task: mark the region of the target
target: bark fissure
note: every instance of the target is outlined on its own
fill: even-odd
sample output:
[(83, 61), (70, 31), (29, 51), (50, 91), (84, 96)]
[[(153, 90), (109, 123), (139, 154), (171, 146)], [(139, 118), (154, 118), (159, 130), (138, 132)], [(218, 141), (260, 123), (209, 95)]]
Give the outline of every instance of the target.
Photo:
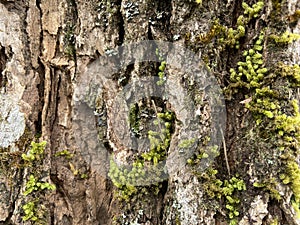
[(39, 110), (37, 119), (35, 122), (35, 130), (37, 134), (41, 135), (42, 133), (43, 120), (42, 115), (43, 115), (42, 110), (44, 106), (45, 102), (44, 98), (45, 94), (45, 68), (43, 64), (39, 58), (39, 67), (37, 70), (37, 71), (39, 78), (39, 82), (37, 85), (39, 99)]
[(7, 77), (4, 72), (6, 65), (7, 62), (9, 58), (8, 57), (6, 54), (5, 49), (5, 47), (1, 46), (1, 43), (0, 45), (0, 89), (2, 89), (3, 88), (5, 93), (5, 89), (7, 82)]
[(26, 19), (28, 15), (29, 6), (26, 3), (22, 6), (24, 7), (22, 12), (21, 15), (21, 21), (22, 19), (23, 23), (20, 28), (22, 32), (23, 35), (22, 40), (24, 44), (23, 53), (24, 61), (26, 66), (25, 67), (25, 76), (29, 74), (29, 72), (33, 67), (31, 57), (30, 41), (30, 37), (28, 31), (27, 32), (28, 24)]
[(121, 45), (124, 43), (125, 33), (124, 19), (121, 11), (122, 0), (119, 0), (116, 2), (118, 10), (117, 12), (118, 22), (119, 20), (118, 24), (118, 28), (119, 34), (118, 43), (116, 44)]

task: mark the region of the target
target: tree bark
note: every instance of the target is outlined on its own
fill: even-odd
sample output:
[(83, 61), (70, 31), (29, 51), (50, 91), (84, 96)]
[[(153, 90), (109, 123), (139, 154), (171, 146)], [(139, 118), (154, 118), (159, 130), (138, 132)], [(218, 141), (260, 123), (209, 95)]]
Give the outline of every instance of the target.
[[(297, 127), (297, 107), (289, 103), (294, 99), (299, 100), (300, 69), (296, 67), (300, 62), (300, 41), (295, 34), (300, 32), (300, 2), (293, 0), (265, 0), (263, 6), (255, 12), (247, 11), (246, 3), (254, 11), (256, 1), (249, 0), (207, 1), (197, 2), (193, 0), (139, 1), (111, 0), (92, 1), (82, 0), (19, 0), (0, 0), (0, 162), (0, 224), (104, 224), (251, 224), (262, 225), (273, 224), (300, 225), (297, 183), (300, 179), (299, 166), (299, 151), (300, 131)], [(220, 125), (226, 122), (226, 128), (219, 133), (218, 155), (204, 171), (200, 170), (198, 161), (206, 157), (200, 149), (206, 145), (213, 116), (213, 108), (198, 87), (188, 90), (196, 106), (195, 115), (199, 116), (199, 147), (198, 152), (184, 159), (184, 167), (174, 162), (166, 161), (178, 167), (175, 173), (162, 180), (146, 185), (137, 185), (137, 191), (129, 194), (126, 185), (120, 188), (108, 173), (111, 167), (110, 157), (115, 155), (117, 163), (134, 160), (134, 154), (143, 154), (138, 150), (131, 152), (118, 145), (117, 136), (123, 134), (122, 142), (130, 142), (132, 135), (139, 136), (138, 131), (122, 130), (128, 120), (123, 118), (122, 110), (129, 115), (139, 115), (139, 130), (143, 119), (167, 112), (175, 112), (177, 118), (163, 121), (172, 123), (169, 149), (177, 149), (180, 144), (180, 128), (183, 116), (189, 117), (178, 109), (191, 110), (189, 105), (173, 104), (154, 98), (134, 103), (136, 107), (118, 105), (114, 107), (113, 100), (116, 96), (139, 93), (137, 88), (131, 93), (125, 88), (142, 78), (157, 76), (158, 72), (163, 72), (170, 81), (167, 74), (174, 74), (174, 84), (187, 89), (191, 80), (183, 71), (194, 65), (186, 61), (179, 61), (184, 57), (178, 53), (178, 64), (185, 62), (176, 69), (171, 66), (161, 69), (162, 61), (166, 60), (168, 48), (160, 47), (158, 55), (166, 53), (158, 62), (129, 63), (118, 71), (114, 70), (114, 64), (105, 57), (115, 59), (114, 52), (121, 45), (125, 46), (144, 40), (164, 41), (193, 52), (195, 57), (199, 57), (199, 68), (209, 73), (223, 92), (219, 97), (224, 95), (227, 119), (216, 120)], [(264, 36), (255, 51), (262, 55), (263, 65), (268, 71), (258, 80), (263, 86), (255, 86), (244, 74), (239, 78), (232, 78), (232, 70), (239, 72), (239, 62), (244, 62), (259, 39), (262, 32)], [(296, 126), (288, 129), (279, 118), (284, 112)], [(31, 143), (40, 143), (47, 142), (43, 153), (34, 153), (29, 149), (37, 149)], [(265, 90), (261, 97), (267, 103), (259, 109), (257, 101), (260, 90)], [(28, 194), (31, 174), (35, 179), (34, 189)], [(168, 88), (174, 99), (180, 98), (180, 93)], [(148, 117), (141, 117), (141, 109), (148, 110)], [(26, 213), (26, 207), (32, 202), (35, 206)], [(240, 15), (244, 16), (243, 27), (238, 21)], [(40, 184), (56, 186), (55, 191), (49, 186), (42, 188)], [(28, 159), (25, 155), (35, 154), (34, 160)], [(233, 188), (230, 194), (225, 194), (227, 187)], [(198, 95), (202, 97), (202, 102), (195, 103)], [(276, 102), (275, 106), (265, 106), (272, 101)], [(155, 125), (144, 126), (150, 131)], [(231, 38), (230, 27), (235, 33)], [(133, 128), (136, 119), (129, 124)], [(268, 86), (272, 91), (265, 94)], [(288, 30), (289, 36), (282, 36)], [(128, 54), (125, 59), (132, 60)]]

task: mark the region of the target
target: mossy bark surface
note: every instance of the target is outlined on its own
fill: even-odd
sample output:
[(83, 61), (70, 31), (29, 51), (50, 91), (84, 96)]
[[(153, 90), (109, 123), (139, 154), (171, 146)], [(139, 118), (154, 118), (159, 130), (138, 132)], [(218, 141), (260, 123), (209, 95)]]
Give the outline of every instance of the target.
[[(84, 0), (30, 0), (26, 1), (0, 0), (0, 214), (0, 224), (62, 224), (66, 225), (127, 224), (220, 224), (293, 225), (300, 224), (300, 175), (299, 164), (300, 118), (299, 114), (300, 56), (300, 2), (295, 0), (238, 1), (150, 0), (131, 1), (119, 0), (88, 1)], [(193, 52), (216, 80), (224, 96), (227, 113), (226, 128), (223, 132), (219, 146), (210, 149), (211, 154), (219, 155), (205, 171), (199, 170), (200, 160), (209, 156), (201, 149), (189, 158), (182, 169), (163, 181), (159, 180), (153, 185), (134, 188), (119, 183), (124, 171), (108, 174), (114, 165), (109, 163), (111, 154), (117, 152), (120, 162), (125, 159), (136, 163), (137, 168), (164, 160), (169, 153), (167, 149), (186, 148), (197, 142), (204, 146), (210, 141), (208, 137), (212, 113), (203, 93), (194, 86), (187, 85), (190, 78), (176, 68), (168, 67), (162, 55), (158, 63), (145, 62), (130, 64), (107, 80), (105, 71), (93, 70), (96, 61), (103, 56), (112, 55), (118, 46), (131, 44), (142, 40), (156, 40), (178, 44)], [(189, 114), (176, 114), (180, 105), (170, 105), (158, 98), (146, 99), (121, 109), (128, 113), (131, 132), (123, 130), (124, 119), (110, 101), (120, 94), (125, 86), (142, 77), (156, 76), (163, 85), (164, 75), (175, 73), (174, 83), (181, 83), (193, 98), (201, 127), (202, 138), (177, 141), (181, 118)], [(141, 151), (131, 152), (119, 145), (112, 130), (115, 123), (120, 123), (119, 134), (123, 135), (123, 142), (130, 142), (132, 136), (149, 138), (144, 145), (159, 142), (158, 147), (147, 153)], [(77, 96), (86, 97), (86, 103), (77, 108)], [(161, 117), (161, 122), (149, 122), (148, 117)], [(77, 110), (86, 110), (86, 118), (79, 114)], [(159, 141), (159, 130), (166, 135)], [(90, 147), (98, 150), (90, 156)], [(98, 80), (105, 80), (105, 84), (98, 85)], [(43, 143), (48, 143), (43, 147), (35, 143)], [(83, 137), (86, 142), (77, 144)], [(151, 130), (150, 135), (144, 130)]]

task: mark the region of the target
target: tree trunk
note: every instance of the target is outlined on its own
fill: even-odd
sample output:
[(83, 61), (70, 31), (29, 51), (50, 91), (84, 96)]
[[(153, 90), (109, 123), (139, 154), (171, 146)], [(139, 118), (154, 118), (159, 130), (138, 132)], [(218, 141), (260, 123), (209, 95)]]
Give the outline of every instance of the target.
[(0, 159), (0, 224), (175, 224), (250, 224), (262, 225), (273, 224), (300, 224), (300, 175), (299, 162), (300, 118), (298, 105), (300, 78), (300, 38), (300, 2), (295, 0), (197, 1), (193, 0), (139, 1), (111, 0), (92, 1), (80, 0), (47, 0), (29, 1), (0, 0)]

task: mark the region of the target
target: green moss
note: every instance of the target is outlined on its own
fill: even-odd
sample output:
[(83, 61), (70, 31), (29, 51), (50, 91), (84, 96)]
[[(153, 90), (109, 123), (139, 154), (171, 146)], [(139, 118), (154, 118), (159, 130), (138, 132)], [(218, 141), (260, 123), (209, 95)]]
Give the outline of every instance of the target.
[(194, 166), (199, 165), (202, 159), (210, 158), (214, 158), (218, 157), (220, 153), (219, 152), (219, 147), (216, 145), (212, 146), (208, 146), (200, 149), (198, 154), (194, 154), (192, 157), (187, 160), (187, 164), (191, 166)]
[(258, 39), (256, 41), (252, 48), (248, 50), (244, 51), (243, 55), (245, 59), (245, 61), (241, 61), (237, 63), (237, 69), (231, 68), (230, 71), (230, 80), (235, 83), (238, 83), (240, 87), (245, 87), (249, 89), (252, 88), (257, 88), (261, 86), (261, 82), (264, 78), (266, 73), (269, 72), (267, 68), (263, 67), (263, 61), (262, 56), (264, 36), (263, 32), (261, 32)]
[(25, 215), (22, 217), (23, 221), (34, 221), (32, 222), (38, 221), (39, 218), (38, 218), (36, 214), (37, 214), (37, 209), (35, 203), (36, 205), (35, 201), (31, 201), (29, 202), (28, 202), (24, 205), (22, 207), (23, 210)]
[(270, 220), (270, 225), (278, 225), (279, 223), (278, 224), (278, 219), (277, 218), (273, 219), (271, 222)]
[(156, 49), (156, 55), (158, 58), (160, 62), (158, 75), (159, 79), (159, 81), (157, 81), (157, 85), (161, 86), (162, 85), (165, 83), (166, 79), (165, 74), (166, 62), (159, 51), (159, 49)]
[(235, 218), (239, 216), (238, 206), (240, 202), (239, 198), (236, 196), (236, 192), (238, 191), (242, 191), (246, 190), (246, 186), (243, 180), (240, 179), (236, 177), (232, 177), (230, 180), (226, 180), (223, 182), (222, 193), (226, 200), (226, 208), (228, 213), (228, 217), (230, 221), (230, 224), (234, 225), (237, 224), (237, 219)]
[[(40, 197), (46, 193), (45, 191), (53, 191), (56, 189), (55, 185), (45, 182), (40, 181), (41, 173), (42, 167), (41, 169), (42, 162), (44, 158), (44, 153), (46, 145), (46, 141), (43, 141), (39, 143), (31, 142), (31, 146), (27, 153), (22, 153), (21, 157), (25, 163), (24, 163), (23, 167), (28, 167), (29, 171), (32, 170), (32, 171), (28, 178), (25, 185), (25, 189), (23, 195), (26, 200), (25, 204), (22, 207), (24, 216), (22, 217), (23, 221), (30, 221), (34, 224), (46, 224), (45, 219), (45, 207), (41, 204), (39, 204), (39, 199), (34, 196), (40, 196)], [(34, 165), (34, 171), (32, 168)]]
[(224, 37), (219, 40), (222, 45), (222, 43), (233, 48), (239, 49), (240, 45), (240, 44), (239, 40), (246, 35), (246, 28), (251, 19), (256, 18), (258, 17), (260, 12), (263, 8), (264, 7), (264, 3), (263, 1), (259, 1), (251, 6), (250, 6), (245, 2), (241, 3), (244, 10), (243, 15), (240, 15), (237, 20), (236, 26), (235, 30), (234, 28), (226, 28), (225, 34)]
[(44, 152), (46, 145), (46, 141), (44, 141), (40, 143), (32, 142), (31, 143), (31, 148), (27, 151), (26, 155), (24, 152), (21, 156), (23, 160), (29, 162), (30, 166), (32, 162), (37, 160), (38, 161), (42, 160), (44, 156)]
[[(157, 113), (157, 120), (153, 123), (157, 128), (161, 129), (159, 133), (151, 130), (148, 133), (148, 138), (150, 143), (150, 147), (149, 151), (135, 156), (135, 160), (130, 167), (126, 165), (122, 166), (117, 165), (113, 159), (110, 160), (110, 169), (108, 174), (112, 181), (115, 187), (117, 187), (118, 191), (117, 195), (119, 199), (129, 203), (133, 196), (139, 193), (142, 194), (148, 194), (150, 190), (155, 196), (159, 193), (162, 181), (163, 181), (164, 170), (163, 166), (160, 162), (166, 159), (166, 154), (168, 150), (170, 143), (172, 132), (172, 124), (174, 123), (175, 117), (174, 113), (167, 111), (165, 112)], [(152, 184), (147, 190), (140, 187), (145, 184)]]
[(281, 62), (279, 62), (276, 69), (275, 73), (282, 77), (287, 78), (290, 82), (292, 85), (292, 87), (300, 87), (300, 67), (298, 64), (292, 65), (287, 65)]
[(155, 165), (160, 161), (165, 160), (167, 151), (169, 147), (171, 138), (172, 131), (172, 127), (171, 125), (174, 121), (175, 118), (174, 113), (167, 111), (164, 113), (158, 113), (157, 115), (158, 119), (156, 127), (157, 126), (158, 126), (163, 129), (159, 133), (151, 131), (148, 132), (148, 138), (150, 142), (150, 150), (148, 153), (144, 153), (142, 154), (142, 158), (146, 161), (152, 161)]
[(293, 160), (288, 160), (286, 164), (286, 166), (285, 173), (280, 175), (280, 179), (281, 178), (283, 183), (286, 184), (290, 184), (293, 192), (294, 198), (295, 203), (297, 203), (299, 209), (300, 199), (300, 172), (299, 165)]
[(298, 218), (300, 218), (300, 169), (298, 163), (291, 159), (288, 159), (286, 163), (286, 167), (284, 173), (280, 174), (280, 178), (281, 178), (283, 183), (291, 186), (291, 188), (293, 192), (293, 199), (291, 200), (291, 204), (293, 207), (296, 213)]
[(66, 150), (64, 150), (56, 152), (54, 156), (57, 157), (62, 156), (66, 158), (67, 159), (72, 159), (74, 155), (74, 153), (73, 155), (70, 151)]
[(248, 15), (248, 18), (249, 20), (253, 18), (257, 18), (259, 14), (259, 12), (263, 9), (264, 5), (264, 2), (262, 1), (258, 1), (258, 2), (252, 5), (252, 7), (250, 7), (247, 3), (243, 2), (242, 5), (242, 6), (244, 10), (244, 14)]
[(178, 147), (181, 148), (188, 148), (192, 146), (195, 142), (196, 141), (195, 138), (191, 138), (193, 139), (182, 140), (179, 144)]
[[(218, 19), (214, 21), (208, 32), (204, 34), (200, 34), (196, 36), (196, 41), (202, 44), (207, 44), (211, 42), (215, 37), (221, 34), (225, 34), (227, 30), (226, 31), (226, 27), (220, 24), (219, 20)], [(218, 40), (222, 43), (224, 43), (224, 38)], [(204, 57), (205, 62), (207, 62), (207, 57), (208, 57), (207, 55), (205, 59)]]
[(232, 177), (228, 180), (223, 181), (217, 178), (218, 171), (214, 169), (210, 168), (207, 171), (202, 173), (196, 172), (195, 173), (200, 180), (202, 181), (203, 189), (210, 200), (211, 199), (222, 199), (224, 203), (224, 206), (227, 211), (227, 215), (229, 220), (229, 223), (233, 225), (237, 224), (237, 218), (239, 215), (239, 210), (238, 210), (240, 202), (239, 196), (239, 192), (245, 191), (246, 187), (245, 182), (237, 176)]
[(267, 192), (269, 192), (270, 196), (273, 199), (277, 199), (275, 200), (280, 201), (282, 197), (281, 196), (279, 192), (276, 188), (278, 184), (278, 182), (274, 179), (276, 178), (270, 178), (262, 182), (257, 182), (253, 183), (253, 186), (257, 188), (261, 188)]
[[(289, 184), (294, 193), (295, 201), (299, 203), (300, 191), (300, 171), (293, 155), (297, 154), (298, 145), (300, 138), (300, 116), (298, 102), (295, 98), (287, 102), (286, 100), (282, 101), (279, 92), (274, 90), (270, 86), (257, 88), (255, 89), (255, 93), (252, 97), (252, 101), (245, 106), (253, 113), (257, 126), (264, 122), (264, 127), (268, 127), (269, 134), (275, 136), (277, 139), (275, 143), (276, 147), (282, 151), (282, 162), (285, 166), (284, 172), (279, 176), (284, 184)], [(298, 77), (297, 72), (298, 66), (283, 66), (281, 64), (277, 70), (277, 76), (287, 78), (294, 83), (290, 86), (298, 85)], [(276, 185), (268, 183), (261, 184), (255, 183), (255, 187), (262, 187), (271, 193), (271, 196), (280, 201), (281, 197), (276, 189)], [(284, 106), (285, 110), (282, 110)]]
[(43, 182), (38, 182), (34, 175), (30, 175), (29, 178), (29, 179), (26, 183), (26, 188), (23, 194), (26, 196), (29, 194), (33, 193), (32, 192), (46, 189), (50, 190), (54, 190), (56, 189), (55, 185), (49, 184), (51, 183)]
[(48, 224), (46, 219), (45, 216), (46, 210), (47, 210), (45, 206), (41, 203), (40, 199), (36, 198), (33, 200), (28, 202), (22, 206), (22, 208), (24, 216), (22, 216), (23, 223), (24, 222), (28, 221), (31, 223), (29, 224), (38, 225), (44, 225)]
[(269, 37), (270, 39), (275, 41), (276, 44), (288, 44), (293, 42), (299, 39), (300, 39), (300, 35), (298, 34), (291, 33), (287, 31), (285, 32), (281, 35), (274, 35), (276, 34), (269, 35)]
[[(264, 67), (264, 62), (263, 55), (265, 38), (262, 31), (255, 41), (252, 47), (243, 52), (244, 60), (237, 63), (236, 67), (229, 70), (231, 83), (225, 91), (231, 95), (239, 90), (237, 88), (248, 89), (249, 95), (244, 97), (249, 100), (245, 106), (252, 114), (256, 122), (256, 129), (257, 135), (265, 135), (267, 140), (272, 140), (274, 147), (282, 152), (281, 157), (281, 161), (284, 169), (280, 174), (280, 178), (284, 184), (289, 184), (293, 192), (294, 200), (290, 203), (299, 210), (300, 184), (299, 182), (300, 172), (297, 162), (295, 160), (299, 153), (300, 129), (300, 115), (299, 111), (298, 100), (286, 96), (286, 93), (291, 93), (292, 89), (300, 86), (300, 69), (299, 65), (286, 65), (279, 62), (271, 69)], [(276, 188), (276, 182), (257, 182), (253, 185), (258, 188), (262, 188), (271, 194), (271, 196), (279, 201), (282, 198)], [(281, 35), (271, 35), (268, 37), (278, 44), (288, 44), (298, 39), (300, 35), (285, 32)], [(254, 15), (252, 11), (248, 8), (246, 4), (242, 4), (247, 14)]]

